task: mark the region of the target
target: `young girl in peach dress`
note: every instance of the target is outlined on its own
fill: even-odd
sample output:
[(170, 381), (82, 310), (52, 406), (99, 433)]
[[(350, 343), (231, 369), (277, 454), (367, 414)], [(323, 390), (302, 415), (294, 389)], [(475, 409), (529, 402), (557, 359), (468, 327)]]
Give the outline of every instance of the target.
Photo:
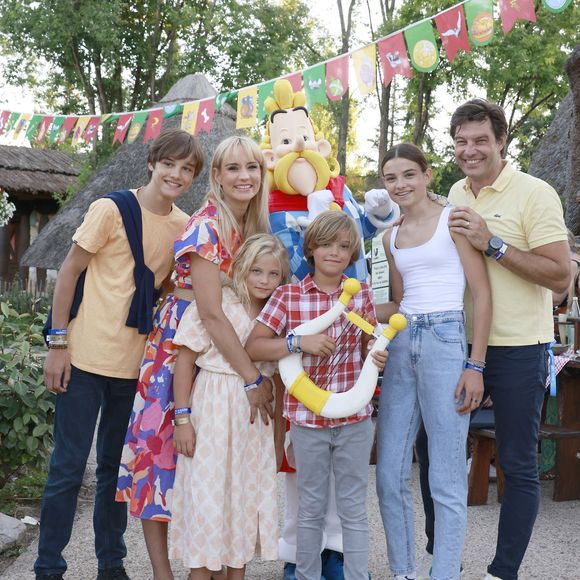
[[(170, 528), (170, 558), (182, 560), (185, 566), (191, 569), (190, 580), (208, 580), (226, 565), (228, 580), (244, 579), (246, 564), (257, 554), (263, 559), (277, 560), (278, 530), (276, 475), (276, 463), (272, 422), (265, 423), (252, 415), (246, 392), (263, 381), (269, 381), (276, 368), (273, 363), (257, 363), (261, 374), (254, 384), (246, 384), (212, 342), (202, 322), (195, 301), (185, 311), (173, 342), (180, 347), (174, 375), (175, 416), (174, 446), (178, 454), (173, 500), (173, 516)], [(254, 325), (255, 319), (276, 287), (287, 280), (288, 261), (285, 249), (277, 238), (268, 234), (257, 234), (246, 240), (232, 262), (232, 283), (223, 290), (222, 307), (243, 345)], [(196, 364), (199, 369), (193, 385)]]

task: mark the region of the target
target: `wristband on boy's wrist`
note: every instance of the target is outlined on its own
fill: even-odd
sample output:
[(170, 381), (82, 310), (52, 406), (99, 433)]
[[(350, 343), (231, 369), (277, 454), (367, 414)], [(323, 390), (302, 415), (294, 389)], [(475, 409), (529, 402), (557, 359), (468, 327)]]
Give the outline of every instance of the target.
[(293, 354), (299, 354), (302, 352), (301, 347), (301, 335), (296, 335), (292, 333), (289, 333), (286, 338), (288, 351)]
[(244, 387), (245, 391), (254, 390), (252, 389), (258, 388), (258, 387), (262, 382), (264, 378), (262, 374), (260, 373), (258, 377), (254, 382), (246, 384), (244, 384)]

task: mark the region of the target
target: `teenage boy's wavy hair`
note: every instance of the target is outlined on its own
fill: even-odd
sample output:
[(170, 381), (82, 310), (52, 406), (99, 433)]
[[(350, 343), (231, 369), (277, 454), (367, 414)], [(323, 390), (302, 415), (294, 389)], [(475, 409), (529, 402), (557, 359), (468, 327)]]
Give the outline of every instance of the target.
[(361, 237), (354, 221), (350, 216), (341, 211), (330, 210), (320, 213), (308, 226), (305, 233), (304, 242), (304, 254), (310, 266), (314, 267), (313, 253), (319, 247), (327, 243), (334, 242), (342, 233), (348, 236), (351, 252), (350, 265), (354, 263), (360, 254), (361, 242)]
[[(194, 177), (198, 176), (202, 171), (204, 163), (204, 154), (198, 139), (185, 131), (178, 129), (171, 129), (162, 132), (153, 142), (149, 148), (147, 163), (152, 166), (163, 159), (167, 159), (172, 158), (178, 160), (185, 159), (191, 157), (194, 167)], [(148, 169), (149, 180), (151, 179), (152, 171)]]

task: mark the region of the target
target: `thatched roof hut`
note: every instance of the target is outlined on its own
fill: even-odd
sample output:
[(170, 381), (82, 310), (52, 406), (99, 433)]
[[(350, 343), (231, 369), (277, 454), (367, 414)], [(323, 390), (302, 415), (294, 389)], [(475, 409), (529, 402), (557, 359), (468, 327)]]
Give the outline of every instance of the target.
[(0, 188), (5, 190), (13, 200), (25, 200), (52, 199), (52, 193), (64, 194), (68, 188), (74, 186), (80, 171), (79, 163), (65, 154), (59, 151), (4, 145), (0, 145)]
[(576, 235), (580, 235), (580, 53), (580, 43), (575, 48), (565, 63), (565, 69), (569, 79), (571, 90), (560, 106), (548, 131), (533, 155), (529, 169), (530, 173), (548, 182), (564, 197), (565, 215), (568, 228)]
[[(122, 144), (117, 151), (90, 179), (87, 183), (76, 195), (46, 226), (21, 260), (21, 265), (55, 269), (59, 268), (70, 246), (73, 233), (80, 224), (90, 204), (99, 197), (115, 190), (139, 187), (147, 183), (148, 179), (146, 162), (148, 145), (143, 142), (142, 133), (133, 144)], [(210, 160), (218, 143), (235, 132), (235, 111), (226, 104), (215, 114), (210, 135), (200, 132), (199, 139), (205, 154), (204, 172), (194, 181), (191, 189), (177, 201), (178, 207), (191, 214), (199, 207), (203, 198), (207, 192)], [(163, 106), (215, 96), (217, 92), (202, 73), (186, 76), (176, 83), (158, 104)], [(182, 117), (178, 116), (164, 121), (164, 128), (179, 126)]]

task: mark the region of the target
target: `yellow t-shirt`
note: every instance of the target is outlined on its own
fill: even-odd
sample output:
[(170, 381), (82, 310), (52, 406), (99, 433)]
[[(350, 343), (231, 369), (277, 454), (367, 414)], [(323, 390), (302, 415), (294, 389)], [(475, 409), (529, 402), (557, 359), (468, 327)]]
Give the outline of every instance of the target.
[[(559, 197), (553, 188), (544, 181), (517, 170), (507, 163), (493, 185), (482, 188), (476, 198), (471, 190), (469, 179), (460, 180), (451, 189), (448, 201), (457, 206), (469, 206), (484, 218), (490, 231), (501, 238), (507, 243), (523, 251), (528, 251), (553, 242), (567, 240), (567, 232), (563, 217), (563, 210)], [(528, 281), (511, 272), (492, 258), (485, 258), (491, 286), (493, 314), (489, 342), (489, 346), (519, 346), (551, 342), (553, 338), (552, 296), (549, 289)], [(465, 299), (468, 340), (471, 341), (473, 308), (471, 294), (467, 289)]]
[[(73, 236), (73, 242), (92, 254), (87, 271), (82, 302), (77, 317), (68, 325), (69, 349), (72, 364), (79, 369), (104, 376), (119, 378), (138, 378), (146, 337), (136, 330), (125, 325), (135, 288), (134, 279), (134, 260), (119, 210), (113, 200), (102, 198), (92, 203), (82, 223)], [(155, 275), (155, 286), (159, 286), (170, 273), (173, 265), (173, 243), (188, 221), (188, 215), (174, 205), (171, 212), (165, 216), (155, 214), (142, 207), (144, 261)]]

